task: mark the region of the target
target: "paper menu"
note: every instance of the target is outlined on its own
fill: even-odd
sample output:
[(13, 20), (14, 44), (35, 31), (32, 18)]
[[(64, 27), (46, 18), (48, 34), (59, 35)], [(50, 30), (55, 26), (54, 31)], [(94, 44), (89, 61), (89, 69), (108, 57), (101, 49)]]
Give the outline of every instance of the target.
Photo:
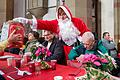
[(8, 37), (9, 24), (4, 22), (2, 28), (1, 37), (0, 41), (3, 41), (7, 39)]

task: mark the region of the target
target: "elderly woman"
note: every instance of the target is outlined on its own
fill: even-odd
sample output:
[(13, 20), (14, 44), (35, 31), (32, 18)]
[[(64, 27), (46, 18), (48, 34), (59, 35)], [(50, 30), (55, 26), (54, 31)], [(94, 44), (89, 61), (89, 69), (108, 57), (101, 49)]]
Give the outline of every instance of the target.
[(39, 33), (35, 31), (32, 31), (28, 33), (28, 40), (26, 44), (25, 43), (25, 47), (23, 51), (24, 53), (29, 52), (30, 52), (31, 47), (32, 47), (37, 44), (39, 44), (38, 37), (39, 39)]
[[(104, 53), (102, 54), (108, 53), (107, 49), (103, 46), (101, 41), (96, 41), (93, 34), (91, 32), (87, 32), (85, 33), (84, 33), (82, 37), (82, 41), (83, 43), (78, 46), (70, 51), (69, 55), (68, 56), (70, 60), (76, 59), (76, 57), (80, 56), (82, 54), (87, 54), (85, 53), (89, 54), (93, 54), (100, 55), (100, 53)], [(78, 57), (77, 59), (79, 59)]]
[(15, 42), (20, 41), (22, 38), (23, 37), (19, 34), (14, 34), (16, 30), (14, 30), (10, 35), (7, 40), (3, 40), (5, 41), (0, 42), (0, 51), (4, 51), (4, 50), (7, 46), (7, 45), (12, 43)]

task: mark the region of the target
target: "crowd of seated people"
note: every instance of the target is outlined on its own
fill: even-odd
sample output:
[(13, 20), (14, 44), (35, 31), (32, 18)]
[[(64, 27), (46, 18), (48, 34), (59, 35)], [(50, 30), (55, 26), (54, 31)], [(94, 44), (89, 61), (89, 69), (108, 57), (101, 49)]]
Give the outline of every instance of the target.
[[(78, 46), (74, 47), (70, 52), (68, 56), (69, 60), (78, 60), (80, 59), (80, 55), (83, 54), (92, 54), (101, 55), (100, 53), (106, 54), (111, 56), (115, 59), (117, 63), (119, 67), (120, 66), (120, 60), (117, 56), (117, 50), (116, 45), (112, 38), (110, 36), (109, 32), (104, 32), (103, 34), (103, 38), (100, 40), (96, 40), (94, 34), (91, 32), (87, 32), (82, 35), (82, 42), (80, 42)], [(30, 52), (30, 48), (35, 45), (40, 43), (41, 44), (44, 46), (52, 53), (51, 56), (47, 57), (45, 61), (55, 60), (53, 59), (57, 60), (58, 64), (64, 64), (65, 66), (66, 62), (65, 56), (66, 58), (64, 51), (64, 43), (56, 37), (54, 33), (50, 31), (46, 31), (45, 29), (44, 34), (44, 38), (39, 38), (39, 33), (35, 31), (30, 31), (26, 39), (27, 39), (27, 43), (26, 41), (25, 44), (26, 42), (25, 47), (23, 50), (24, 53), (29, 52)], [(116, 76), (120, 76), (119, 74), (120, 70), (120, 68), (118, 67), (117, 69), (113, 69), (112, 74), (112, 75)], [(8, 39), (9, 41), (9, 38)]]
[[(82, 43), (78, 46), (70, 51), (69, 55), (68, 56), (70, 60), (76, 60), (80, 61), (81, 57), (80, 55), (83, 54), (91, 54), (100, 55), (102, 54), (100, 53), (109, 55), (113, 57), (115, 59), (118, 66), (118, 67), (113, 69), (111, 72), (112, 75), (116, 76), (120, 76), (120, 59), (116, 56), (115, 58), (113, 55), (110, 54), (112, 53), (109, 53), (109, 51), (107, 47), (103, 44), (103, 40), (100, 40), (96, 41), (93, 34), (91, 32), (87, 32), (83, 34), (82, 37)], [(117, 55), (117, 53), (114, 53), (114, 56), (116, 54)]]
[(87, 54), (85, 53), (94, 54), (100, 55), (99, 51), (103, 53), (104, 54), (108, 53), (107, 52), (107, 49), (103, 46), (101, 41), (96, 41), (93, 34), (91, 32), (87, 32), (83, 34), (82, 37), (82, 42), (84, 43), (82, 43), (78, 46), (70, 51), (69, 55), (68, 56), (70, 60), (73, 60), (80, 56), (82, 54)]
[[(115, 59), (117, 64), (118, 64), (119, 67), (120, 65), (120, 60), (117, 56), (117, 50), (115, 42), (113, 42), (113, 39), (111, 39), (109, 32), (104, 32), (103, 35), (103, 39), (99, 40), (96, 40), (93, 33), (91, 32), (87, 32), (82, 35), (82, 42), (80, 42), (80, 44), (72, 49), (69, 54), (68, 56), (69, 60), (78, 60), (78, 62), (81, 58), (80, 55), (83, 54), (92, 54), (101, 55), (101, 53), (106, 54), (111, 56)], [(44, 46), (52, 53), (51, 56), (47, 57), (45, 60), (45, 61), (56, 60), (57, 60), (58, 65), (59, 64), (64, 64), (65, 66), (66, 62), (64, 50), (64, 46), (63, 48), (64, 45), (62, 41), (57, 38), (53, 32), (49, 31), (46, 31), (45, 29), (44, 34), (44, 38), (41, 38), (42, 42), (40, 44), (42, 44)], [(30, 31), (28, 34), (28, 38), (27, 36), (28, 41), (26, 42), (25, 47), (23, 50), (24, 53), (29, 52), (30, 52), (30, 48), (34, 45), (39, 44), (39, 39), (38, 41), (39, 37), (39, 33), (35, 31)], [(113, 69), (111, 72), (112, 75), (116, 76), (120, 76), (120, 67), (116, 68), (118, 69)], [(8, 43), (9, 42), (12, 40), (10, 36), (8, 39)]]
[[(10, 35), (7, 40), (1, 41), (0, 44), (0, 51), (4, 51), (5, 48), (10, 44), (14, 42), (21, 41), (21, 35), (17, 34), (13, 34), (17, 31), (15, 29)], [(1, 74), (0, 75), (0, 80), (6, 80)], [(0, 54), (2, 57), (1, 53)]]
[(27, 51), (29, 56), (29, 52), (32, 52), (30, 51), (31, 47), (36, 46), (36, 44), (40, 44), (39, 45), (41, 44), (48, 49), (51, 53), (51, 55), (45, 58), (45, 61), (56, 60), (57, 60), (57, 63), (60, 64), (64, 64), (65, 66), (66, 63), (64, 51), (63, 44), (61, 41), (61, 40), (58, 39), (53, 32), (48, 31), (44, 31), (44, 36), (43, 34), (44, 38), (42, 37), (43, 38), (39, 38), (39, 33), (35, 31), (32, 31), (28, 33), (28, 40), (25, 45), (25, 48), (23, 49), (23, 53), (27, 55)]
[[(30, 52), (30, 48), (35, 45), (40, 43), (48, 49), (49, 49), (52, 54), (48, 58), (47, 56), (46, 61), (50, 61), (51, 60), (56, 59), (59, 64), (66, 64), (64, 49), (64, 45), (66, 44), (71, 46), (74, 47), (70, 52), (68, 56), (69, 59), (72, 60), (79, 60), (80, 58), (79, 56), (82, 54), (92, 54), (101, 55), (100, 52), (104, 54), (107, 54), (111, 56), (116, 59), (118, 66), (120, 65), (119, 60), (117, 57), (117, 53), (113, 52), (116, 48), (114, 42), (109, 38), (109, 40), (106, 39), (107, 35), (109, 37), (109, 33), (104, 33), (103, 36), (104, 39), (100, 40), (99, 41), (95, 39), (94, 35), (90, 32), (86, 32), (89, 31), (90, 31), (87, 27), (81, 20), (76, 18), (72, 18), (72, 16), (68, 16), (72, 14), (68, 12), (70, 11), (66, 9), (66, 7), (62, 6), (63, 7), (59, 7), (58, 11), (57, 20), (51, 21), (47, 21), (37, 20), (39, 23), (37, 28), (40, 29), (45, 28), (45, 29), (53, 31), (52, 32), (48, 31), (44, 31), (44, 40), (39, 38), (39, 33), (35, 31), (33, 31), (29, 32), (28, 36), (28, 40), (25, 45), (25, 48), (23, 50), (24, 53), (29, 52)], [(24, 24), (29, 24), (27, 23), (34, 25), (32, 24), (36, 22), (32, 22), (32, 20), (23, 18), (18, 18), (14, 19), (14, 21), (23, 23)], [(114, 69), (112, 73), (116, 73), (112, 75), (118, 76), (118, 72), (120, 72), (120, 71), (119, 67), (118, 69)], [(60, 33), (59, 34), (59, 37), (63, 40), (59, 40), (55, 35), (53, 32), (56, 32)], [(82, 43), (77, 39), (80, 34), (82, 37)], [(19, 53), (17, 49), (14, 49), (16, 53)], [(67, 10), (68, 13), (64, 13), (67, 12), (63, 10), (65, 8), (65, 10)], [(69, 26), (68, 22), (71, 23)], [(108, 45), (110, 43), (111, 46)], [(46, 22), (47, 24), (44, 23)], [(64, 26), (65, 28), (62, 27)], [(9, 38), (8, 41), (9, 43)], [(109, 48), (112, 47), (114, 48)], [(106, 44), (107, 42), (108, 44)], [(70, 41), (67, 41), (68, 40)], [(75, 43), (76, 42), (78, 43)]]

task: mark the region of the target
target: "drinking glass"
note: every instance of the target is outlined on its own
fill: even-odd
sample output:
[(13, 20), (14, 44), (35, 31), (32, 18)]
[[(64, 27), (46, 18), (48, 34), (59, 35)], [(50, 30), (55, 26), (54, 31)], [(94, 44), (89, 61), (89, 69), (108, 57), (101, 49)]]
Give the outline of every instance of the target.
[(19, 68), (21, 67), (21, 58), (16, 58), (15, 61), (16, 67)]
[(36, 75), (39, 75), (41, 70), (41, 62), (35, 62), (35, 67)]
[(52, 70), (56, 70), (56, 66), (57, 60), (51, 60), (51, 64)]
[(7, 62), (8, 66), (12, 66), (13, 58), (7, 58)]
[(32, 72), (30, 73), (35, 72), (35, 66), (34, 62), (30, 62), (29, 65), (29, 71)]

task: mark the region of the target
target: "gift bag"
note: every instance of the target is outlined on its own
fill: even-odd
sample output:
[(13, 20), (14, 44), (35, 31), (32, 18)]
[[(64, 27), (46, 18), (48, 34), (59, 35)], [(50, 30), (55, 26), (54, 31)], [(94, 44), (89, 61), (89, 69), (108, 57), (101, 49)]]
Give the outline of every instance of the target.
[(17, 48), (15, 47), (19, 48), (23, 46), (24, 35), (25, 33), (24, 26), (20, 23), (13, 23), (9, 25), (9, 28), (8, 33), (9, 33), (8, 37), (9, 37), (11, 33), (15, 30), (17, 31), (13, 34), (20, 34), (22, 36), (22, 40), (20, 41), (15, 42), (8, 45), (8, 47), (12, 47)]

